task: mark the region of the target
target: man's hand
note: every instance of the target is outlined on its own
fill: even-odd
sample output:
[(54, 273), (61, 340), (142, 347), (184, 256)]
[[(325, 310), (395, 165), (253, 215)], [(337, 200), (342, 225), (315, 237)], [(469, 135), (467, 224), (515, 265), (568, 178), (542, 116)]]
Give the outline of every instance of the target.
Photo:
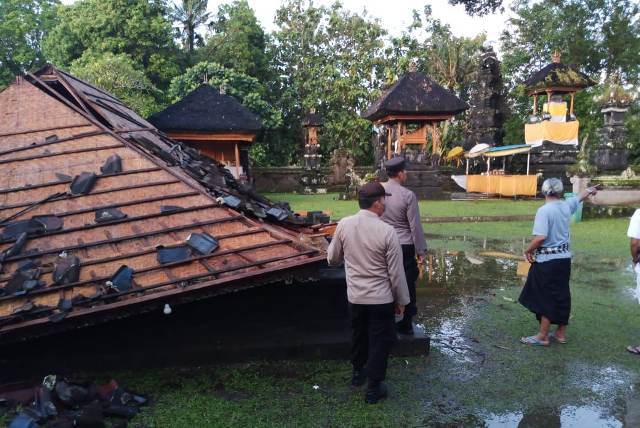
[(400, 315), (404, 315), (405, 305), (395, 304), (395, 314)]
[(419, 265), (424, 264), (425, 260), (425, 255), (421, 255), (419, 254), (415, 257), (417, 258), (417, 262)]

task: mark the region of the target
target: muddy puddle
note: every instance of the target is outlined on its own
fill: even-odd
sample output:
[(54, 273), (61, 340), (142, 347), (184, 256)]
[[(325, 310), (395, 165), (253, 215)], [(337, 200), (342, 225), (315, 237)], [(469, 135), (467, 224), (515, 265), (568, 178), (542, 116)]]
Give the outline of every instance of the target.
[[(447, 381), (472, 382), (476, 377), (490, 375), (482, 370), (486, 359), (501, 358), (491, 354), (491, 349), (498, 352), (521, 352), (516, 338), (485, 335), (478, 340), (469, 333), (469, 325), (477, 320), (476, 316), (489, 301), (498, 302), (509, 308), (510, 317), (521, 308), (515, 301), (525, 280), (529, 265), (522, 255), (527, 242), (521, 239), (508, 241), (468, 239), (450, 239), (439, 237), (428, 253), (426, 270), (417, 285), (418, 315), (415, 322), (422, 325), (432, 340), (431, 345), (437, 352), (433, 358), (445, 358), (449, 373)], [(640, 395), (635, 384), (640, 378), (637, 370), (630, 370), (617, 365), (600, 365), (567, 358), (562, 367), (567, 371), (566, 377), (559, 383), (559, 388), (588, 391), (590, 398), (582, 400), (573, 398), (553, 403), (556, 407), (530, 407), (526, 402), (508, 406), (503, 412), (490, 412), (480, 406), (471, 413), (460, 426), (513, 427), (563, 427), (640, 427)], [(613, 288), (621, 299), (638, 302), (633, 273), (626, 260), (602, 260), (598, 262), (577, 256), (573, 259), (574, 273), (582, 272), (582, 278), (593, 272), (621, 272), (621, 276), (610, 283), (603, 282), (602, 287)]]

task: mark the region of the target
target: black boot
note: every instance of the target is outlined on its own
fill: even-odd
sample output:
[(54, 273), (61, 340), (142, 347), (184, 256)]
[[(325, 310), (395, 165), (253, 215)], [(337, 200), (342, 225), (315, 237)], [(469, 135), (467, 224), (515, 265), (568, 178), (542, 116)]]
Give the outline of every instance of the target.
[(359, 387), (363, 385), (366, 381), (366, 372), (364, 368), (358, 369), (354, 368), (352, 373), (351, 384), (352, 387)]
[(387, 388), (385, 384), (381, 382), (369, 382), (365, 396), (365, 402), (369, 404), (376, 404), (380, 400), (387, 398), (388, 394)]

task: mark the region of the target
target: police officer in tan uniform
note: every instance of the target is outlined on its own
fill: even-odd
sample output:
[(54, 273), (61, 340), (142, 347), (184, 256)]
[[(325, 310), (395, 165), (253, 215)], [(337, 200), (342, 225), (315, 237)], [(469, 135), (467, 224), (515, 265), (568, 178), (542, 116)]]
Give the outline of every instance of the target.
[(412, 335), (413, 331), (412, 317), (417, 314), (415, 285), (419, 275), (418, 263), (422, 264), (427, 250), (427, 245), (421, 223), (417, 198), (414, 192), (404, 187), (407, 178), (405, 158), (401, 157), (394, 157), (384, 163), (389, 180), (383, 185), (387, 193), (393, 195), (386, 198), (385, 210), (381, 218), (386, 223), (392, 226), (397, 234), (402, 248), (404, 269), (410, 294), (410, 302), (405, 309), (403, 319), (396, 324), (398, 333)]
[(327, 252), (327, 260), (330, 265), (339, 265), (344, 261), (352, 332), (351, 362), (353, 366), (352, 386), (362, 386), (368, 377), (368, 383), (365, 399), (366, 403), (374, 404), (387, 397), (387, 389), (383, 381), (386, 375), (387, 362), (390, 351), (397, 339), (394, 313), (402, 313), (404, 306), (411, 301), (403, 270), (401, 247), (394, 229), (379, 219), (385, 209), (385, 199), (391, 197), (379, 182), (369, 182), (360, 189), (358, 194), (360, 210), (357, 214), (344, 218), (339, 222)]

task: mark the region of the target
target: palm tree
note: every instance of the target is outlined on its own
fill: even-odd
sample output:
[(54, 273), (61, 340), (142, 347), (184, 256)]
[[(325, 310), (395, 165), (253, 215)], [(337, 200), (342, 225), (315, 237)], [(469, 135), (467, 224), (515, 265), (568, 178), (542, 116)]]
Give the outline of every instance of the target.
[(183, 39), (183, 43), (188, 53), (192, 53), (194, 48), (195, 42), (198, 37), (196, 31), (198, 27), (206, 23), (210, 15), (207, 11), (208, 0), (182, 0), (180, 5), (176, 5), (171, 9), (171, 18), (181, 26), (181, 35)]

